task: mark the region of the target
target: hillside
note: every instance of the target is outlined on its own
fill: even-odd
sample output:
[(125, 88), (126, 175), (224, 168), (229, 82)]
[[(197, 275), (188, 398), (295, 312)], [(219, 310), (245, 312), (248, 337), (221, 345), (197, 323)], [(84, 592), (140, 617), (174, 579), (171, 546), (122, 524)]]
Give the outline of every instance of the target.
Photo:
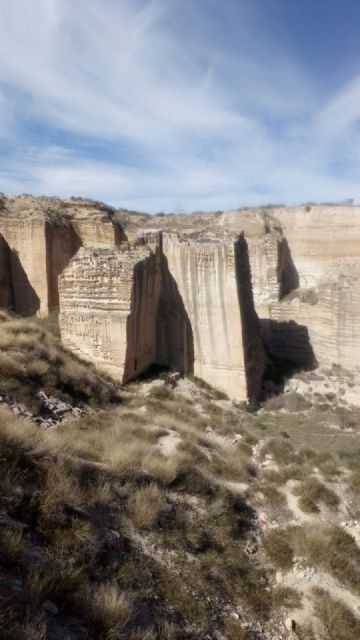
[[(171, 378), (167, 382), (158, 378), (137, 382), (117, 391), (118, 406), (109, 406), (108, 382), (97, 377), (97, 387), (88, 388), (89, 396), (97, 389), (96, 410), (59, 422), (54, 430), (38, 425), (38, 407), (23, 419), (3, 406), (0, 413), (1, 489), (0, 535), (1, 539), (0, 605), (3, 639), (73, 639), (225, 639), (270, 640), (287, 638), (353, 640), (358, 634), (360, 552), (357, 546), (360, 535), (358, 458), (359, 452), (358, 410), (349, 406), (341, 410), (319, 393), (316, 401), (290, 390), (279, 401), (270, 400), (255, 414), (198, 380)], [(27, 321), (28, 339), (8, 354), (21, 368), (34, 355), (32, 339), (41, 337), (41, 362), (57, 340), (36, 321)], [(73, 368), (72, 397), (67, 386), (66, 402), (78, 402), (76, 384), (93, 381), (94, 374), (67, 354), (67, 371)], [(37, 379), (38, 387), (54, 389), (62, 374), (54, 357), (43, 379)], [(23, 320), (7, 319), (12, 335)], [(1, 369), (1, 386), (9, 384), (8, 374)], [(306, 374), (297, 380), (306, 386)], [(10, 387), (15, 397), (19, 389)]]

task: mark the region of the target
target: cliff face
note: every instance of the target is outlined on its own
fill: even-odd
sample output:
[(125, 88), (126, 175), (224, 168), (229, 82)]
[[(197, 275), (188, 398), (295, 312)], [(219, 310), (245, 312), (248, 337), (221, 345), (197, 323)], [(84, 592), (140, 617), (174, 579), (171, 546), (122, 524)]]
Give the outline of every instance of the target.
[(277, 275), (279, 285), (278, 298), (274, 289), (274, 298), (269, 301), (268, 314), (262, 309), (262, 322), (263, 336), (267, 349), (274, 355), (304, 366), (340, 364), (345, 367), (360, 367), (360, 353), (357, 348), (358, 325), (357, 318), (359, 314), (357, 266), (360, 256), (360, 207), (310, 206), (289, 209), (285, 208), (274, 210), (270, 213), (281, 229), (281, 239), (279, 246)]
[(101, 203), (75, 199), (64, 201), (58, 199), (22, 197), (0, 197), (0, 306), (26, 315), (45, 314), (60, 307), (60, 328), (64, 344), (124, 381), (135, 378), (154, 363), (187, 373), (193, 373), (239, 400), (259, 398), (265, 362), (264, 346), (268, 354), (304, 367), (337, 363), (349, 368), (360, 367), (360, 351), (357, 347), (360, 326), (360, 207), (304, 207), (232, 211), (221, 214), (198, 214), (174, 216), (151, 216), (114, 210)]
[(316, 287), (310, 290), (297, 290), (289, 298), (271, 306), (271, 350), (275, 354), (308, 366), (315, 363), (325, 366), (337, 364), (345, 368), (352, 369), (360, 366), (360, 350), (359, 346), (360, 324), (360, 260), (353, 260), (346, 262), (334, 263), (330, 270), (321, 277)]
[(113, 221), (109, 211), (96, 204), (85, 201), (81, 202), (63, 201), (53, 198), (33, 198), (29, 196), (1, 198), (0, 217), (0, 233), (8, 248), (9, 266), (8, 280), (11, 293), (8, 297), (8, 308), (22, 315), (44, 315), (59, 307), (58, 285), (57, 281), (59, 275), (82, 244), (109, 245), (119, 244), (124, 237), (122, 226)]
[(72, 260), (59, 279), (60, 297), (60, 322), (62, 339), (68, 347), (94, 361), (105, 370), (125, 381), (134, 378), (153, 364), (162, 364), (185, 373), (194, 373), (237, 399), (256, 398), (259, 394), (264, 361), (258, 322), (253, 305), (246, 242), (236, 247), (232, 244), (205, 245), (180, 241), (176, 235), (166, 236), (153, 252), (148, 246), (117, 249), (82, 248)]
[(299, 277), (299, 287), (304, 288), (316, 286), (320, 279), (335, 262), (345, 258), (355, 259), (359, 257), (360, 249), (360, 207), (322, 206), (304, 206), (300, 207), (274, 209), (272, 214), (278, 220), (287, 243)]
[[(187, 240), (182, 241), (174, 235), (165, 234), (163, 247), (170, 272), (176, 282), (193, 330), (194, 352), (194, 374), (228, 393), (231, 397), (241, 400), (258, 395), (264, 366), (264, 360), (260, 338), (259, 324), (254, 311), (251, 289), (250, 272), (247, 265), (247, 250), (246, 243), (238, 247), (232, 242), (204, 243)], [(250, 378), (247, 374), (246, 354), (256, 362)]]
[(60, 305), (61, 310), (59, 318), (63, 343), (73, 351), (94, 362), (109, 374), (126, 381), (140, 374), (154, 361), (156, 350), (156, 313), (157, 303), (160, 293), (158, 272), (155, 255), (146, 246), (129, 251), (118, 248), (99, 248), (85, 247), (80, 249), (59, 279)]

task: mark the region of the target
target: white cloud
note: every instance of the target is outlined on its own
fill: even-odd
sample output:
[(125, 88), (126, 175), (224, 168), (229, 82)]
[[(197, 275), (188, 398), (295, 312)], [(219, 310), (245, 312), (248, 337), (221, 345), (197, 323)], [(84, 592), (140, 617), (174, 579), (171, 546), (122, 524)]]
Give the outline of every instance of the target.
[[(97, 197), (117, 204), (150, 210), (173, 209), (179, 201), (187, 208), (219, 208), (266, 201), (326, 200), (359, 196), (355, 176), (360, 166), (360, 158), (353, 148), (353, 130), (359, 115), (360, 80), (356, 79), (326, 102), (315, 86), (309, 70), (304, 70), (290, 51), (284, 52), (271, 37), (256, 11), (235, 3), (238, 23), (232, 31), (230, 10), (226, 16), (218, 2), (193, 3), (186, 0), (103, 0), (14, 0), (3, 5), (0, 29), (0, 136), (7, 141), (6, 163), (0, 163), (0, 189), (4, 191), (43, 193)], [(340, 154), (343, 162), (349, 164), (348, 174), (334, 176), (334, 165)]]

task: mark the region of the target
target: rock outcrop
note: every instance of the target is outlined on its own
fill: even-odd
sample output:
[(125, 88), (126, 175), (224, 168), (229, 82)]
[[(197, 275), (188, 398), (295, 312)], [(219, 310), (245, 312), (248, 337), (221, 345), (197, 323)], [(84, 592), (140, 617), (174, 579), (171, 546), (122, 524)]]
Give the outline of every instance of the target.
[(259, 323), (254, 309), (246, 242), (243, 238), (236, 243), (219, 243), (207, 244), (179, 239), (176, 234), (167, 235), (151, 248), (147, 245), (109, 249), (82, 248), (72, 260), (59, 279), (60, 297), (60, 324), (63, 342), (71, 349), (95, 362), (109, 373), (118, 377), (125, 382), (136, 377), (154, 364), (164, 365), (185, 373), (193, 373), (239, 400), (259, 398), (264, 364), (264, 356), (260, 338)]
[(116, 377), (126, 381), (137, 377), (152, 365), (158, 365), (186, 373), (193, 373), (238, 400), (259, 398), (265, 363), (264, 347), (268, 357), (287, 361), (300, 368), (338, 364), (348, 368), (360, 367), (360, 351), (357, 347), (360, 325), (360, 207), (314, 206), (247, 209), (222, 213), (158, 216), (115, 210), (101, 203), (78, 199), (34, 198), (26, 196), (0, 198), (0, 306), (25, 315), (44, 315), (60, 307), (60, 325), (63, 342), (69, 347)]
[(194, 373), (236, 399), (255, 398), (259, 396), (264, 365), (264, 356), (260, 338), (260, 329), (253, 303), (247, 245), (243, 238), (236, 242), (201, 242), (188, 239), (180, 239), (175, 235), (165, 234), (163, 248), (170, 272), (176, 282), (193, 330), (194, 350)]
[(63, 343), (76, 353), (95, 363), (109, 374), (127, 381), (137, 376), (154, 362), (156, 354), (156, 343), (157, 309), (160, 293), (160, 274), (155, 254), (147, 246), (135, 248), (131, 251), (119, 248), (102, 248), (82, 247), (59, 278), (60, 304), (61, 309), (59, 319)]
[(58, 284), (57, 280), (59, 275), (82, 244), (118, 245), (125, 238), (121, 224), (113, 222), (111, 210), (98, 203), (86, 201), (64, 201), (54, 198), (33, 198), (29, 196), (17, 197), (1, 198), (0, 207), (0, 230), (2, 246), (6, 247), (9, 267), (5, 277), (9, 291), (2, 306), (22, 315), (45, 315), (59, 307)]
[(318, 206), (307, 206), (292, 208), (280, 208), (271, 212), (272, 218), (277, 220), (282, 237), (277, 270), (279, 285), (278, 299), (273, 288), (273, 300), (269, 299), (268, 314), (262, 309), (262, 320), (263, 338), (269, 353), (277, 357), (291, 361), (300, 366), (310, 367), (336, 364), (351, 368), (360, 366), (360, 352), (357, 348), (359, 325), (358, 318), (360, 314), (359, 293), (360, 282), (358, 265), (360, 260), (360, 207)]

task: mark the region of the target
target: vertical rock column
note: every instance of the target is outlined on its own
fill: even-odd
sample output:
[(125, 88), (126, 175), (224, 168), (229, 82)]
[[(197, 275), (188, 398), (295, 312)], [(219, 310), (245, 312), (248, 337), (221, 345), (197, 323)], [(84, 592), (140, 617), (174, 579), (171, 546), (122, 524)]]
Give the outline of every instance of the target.
[(23, 315), (44, 314), (48, 313), (48, 292), (45, 223), (42, 219), (10, 218), (0, 217), (0, 231), (8, 244), (10, 257), (10, 276), (13, 292), (13, 307), (15, 312)]
[[(194, 346), (194, 373), (209, 383), (224, 391), (233, 399), (242, 400), (249, 398), (255, 400), (259, 392), (264, 365), (264, 356), (261, 344), (258, 320), (254, 311), (249, 267), (237, 266), (238, 258), (247, 249), (246, 245), (236, 248), (233, 242), (215, 242), (203, 243), (188, 239), (180, 240), (176, 234), (163, 234), (163, 249), (171, 275), (177, 284), (179, 292), (192, 327)], [(254, 362), (256, 366), (251, 369), (246, 363), (247, 343), (251, 335)], [(243, 324), (247, 310), (246, 305), (250, 305), (250, 318), (246, 328)], [(247, 380), (250, 374), (255, 376), (255, 380)], [(241, 305), (245, 306), (242, 313)]]
[(2, 236), (0, 236), (0, 308), (8, 310), (14, 310), (14, 301), (13, 288), (11, 279), (10, 258), (10, 251), (6, 242)]

